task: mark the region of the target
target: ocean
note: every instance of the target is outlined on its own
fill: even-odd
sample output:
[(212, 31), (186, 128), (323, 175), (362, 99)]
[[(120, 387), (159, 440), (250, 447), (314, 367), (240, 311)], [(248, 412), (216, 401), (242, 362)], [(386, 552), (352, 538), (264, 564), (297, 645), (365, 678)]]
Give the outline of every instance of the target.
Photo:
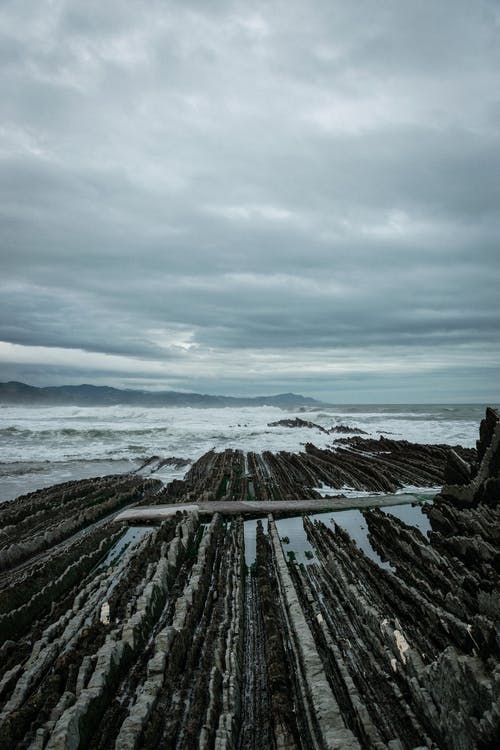
[[(411, 405), (348, 405), (290, 410), (273, 407), (213, 408), (137, 408), (125, 406), (95, 407), (22, 407), (0, 406), (0, 501), (9, 500), (21, 494), (68, 480), (135, 470), (153, 455), (163, 458), (173, 456), (194, 461), (210, 449), (221, 450), (232, 448), (248, 451), (300, 451), (307, 441), (322, 447), (335, 445), (336, 435), (309, 428), (270, 427), (270, 422), (298, 417), (328, 428), (343, 424), (362, 431), (378, 439), (380, 435), (422, 443), (441, 443), (474, 447), (486, 405)], [(168, 466), (153, 475), (166, 483), (174, 478), (182, 478), (189, 467)]]

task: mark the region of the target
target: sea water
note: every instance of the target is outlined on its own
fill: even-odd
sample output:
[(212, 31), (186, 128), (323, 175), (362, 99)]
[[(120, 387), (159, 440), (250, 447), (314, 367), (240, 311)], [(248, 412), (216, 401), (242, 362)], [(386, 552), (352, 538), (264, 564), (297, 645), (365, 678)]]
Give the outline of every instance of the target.
[[(340, 425), (346, 425), (376, 439), (381, 436), (421, 443), (441, 443), (452, 445), (475, 446), (480, 421), (484, 415), (485, 405), (462, 405), (405, 405), (341, 406), (287, 410), (275, 407), (207, 408), (176, 407), (147, 409), (120, 405), (104, 407), (22, 407), (0, 406), (0, 501), (59, 482), (88, 477), (134, 470), (153, 455), (163, 458), (174, 456), (194, 461), (208, 450), (240, 449), (244, 451), (300, 451), (308, 441), (319, 447), (334, 447), (341, 434), (326, 434), (318, 429), (269, 426), (271, 422), (298, 417), (328, 429)], [(168, 466), (153, 475), (165, 482), (182, 477), (189, 467)]]
[[(325, 512), (307, 515), (312, 522), (319, 521), (331, 529), (336, 525), (346, 531), (357, 546), (364, 554), (383, 568), (391, 570), (391, 565), (386, 561), (382, 560), (371, 544), (367, 522), (362, 512), (356, 509)], [(304, 526), (304, 515), (275, 519), (277, 531), (280, 537), (283, 550), (288, 559), (292, 559), (298, 563), (307, 565), (317, 563), (318, 559), (315, 548), (308, 539)], [(408, 525), (416, 528), (426, 537), (431, 528), (428, 516), (422, 512), (423, 502), (383, 507), (380, 511), (394, 516)], [(256, 530), (257, 520), (252, 519), (244, 522), (245, 560), (248, 569), (255, 562), (256, 552)], [(267, 521), (264, 517), (262, 521), (265, 532), (267, 529)]]

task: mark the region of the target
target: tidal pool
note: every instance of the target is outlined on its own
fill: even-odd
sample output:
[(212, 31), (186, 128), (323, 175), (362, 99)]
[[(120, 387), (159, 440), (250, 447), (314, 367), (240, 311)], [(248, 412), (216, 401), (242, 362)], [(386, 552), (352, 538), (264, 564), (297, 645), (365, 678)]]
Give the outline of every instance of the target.
[(416, 506), (406, 504), (397, 506), (393, 506), (381, 508), (383, 512), (394, 516), (407, 524), (415, 527), (427, 538), (431, 527), (428, 516), (422, 512), (422, 507), (427, 503), (423, 502)]
[[(346, 531), (361, 550), (381, 567), (391, 570), (391, 565), (387, 562), (382, 560), (369, 541), (367, 523), (361, 511), (356, 509), (310, 514), (309, 517), (313, 522), (317, 520), (331, 528), (331, 524), (335, 523)], [(314, 563), (318, 560), (315, 550), (307, 538), (303, 524), (303, 515), (288, 518), (276, 519), (275, 522), (282, 544), (286, 556), (306, 565)], [(422, 511), (422, 504), (412, 505), (408, 503), (380, 508), (383, 512), (393, 515), (409, 525), (416, 527), (426, 536), (431, 527), (428, 518)], [(256, 550), (256, 519), (244, 521), (245, 560), (248, 568), (255, 562)], [(267, 519), (263, 517), (264, 530), (267, 526)]]
[(101, 569), (115, 563), (121, 556), (125, 550), (134, 546), (143, 538), (146, 533), (151, 533), (155, 527), (151, 526), (130, 526), (120, 538), (115, 543), (110, 549), (103, 561), (99, 565), (98, 569)]

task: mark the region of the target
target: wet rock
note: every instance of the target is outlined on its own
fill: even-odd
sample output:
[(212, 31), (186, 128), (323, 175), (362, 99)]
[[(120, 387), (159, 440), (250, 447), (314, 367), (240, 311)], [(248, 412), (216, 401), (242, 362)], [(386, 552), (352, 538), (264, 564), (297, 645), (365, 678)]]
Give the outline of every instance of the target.
[(11, 529), (8, 536), (3, 534), (0, 540), (0, 570), (11, 569), (36, 554), (40, 554), (56, 544), (60, 544), (83, 529), (129, 504), (149, 498), (149, 493), (158, 486), (156, 482), (126, 475), (102, 477), (66, 483), (22, 496), (0, 507), (0, 524)]
[(356, 434), (358, 435), (367, 434), (365, 430), (347, 425), (339, 424), (329, 429), (329, 434)]
[(268, 423), (267, 427), (271, 427), (280, 426), (290, 428), (303, 428), (316, 429), (323, 433), (328, 434), (328, 430), (319, 425), (309, 421), (303, 420), (299, 418), (293, 419), (285, 419), (272, 422)]
[[(393, 492), (405, 485), (434, 486), (442, 485), (449, 446), (423, 445), (383, 438), (375, 440), (358, 437), (337, 439), (335, 449), (319, 449), (311, 443), (306, 443), (305, 452), (293, 453), (285, 451), (244, 454), (240, 451), (227, 450), (219, 453), (211, 450), (195, 462), (182, 481), (174, 481), (155, 497), (155, 502), (196, 502), (201, 499), (250, 500), (303, 500), (307, 498), (321, 498), (321, 493), (316, 488), (324, 486), (341, 490), (346, 486), (362, 491)], [(456, 446), (455, 451), (458, 457), (464, 460), (475, 457), (475, 451), (466, 450)], [(295, 426), (303, 426), (303, 420), (284, 420)]]
[[(109, 568), (100, 563), (119, 534), (93, 508), (101, 492), (108, 511), (135, 492), (140, 502), (148, 495), (137, 477), (117, 486), (115, 478), (63, 485), (22, 499), (2, 517), (28, 557), (0, 577), (0, 625), (5, 626), (0, 668), (0, 747), (97, 750), (166, 747), (244, 750), (273, 747), (286, 750), (362, 747), (368, 750), (486, 750), (497, 747), (500, 734), (500, 639), (498, 633), (500, 589), (499, 414), (488, 409), (476, 452), (455, 448), (448, 458), (447, 446), (424, 446), (386, 439), (342, 438), (334, 451), (307, 445), (303, 453), (208, 452), (192, 465), (184, 479), (166, 487), (162, 498), (175, 502), (206, 497), (286, 499), (315, 495), (310, 488), (325, 485), (390, 490), (401, 484), (432, 484), (447, 476), (444, 490), (424, 508), (433, 530), (426, 536), (388, 513), (365, 511), (370, 543), (390, 567), (382, 568), (363, 553), (343, 529), (304, 519), (304, 530), (316, 556), (306, 567), (286, 559), (272, 518), (267, 531), (258, 524), (256, 563), (247, 570), (244, 561), (243, 523), (239, 518), (215, 515), (207, 527), (196, 516), (178, 513), (148, 533)], [(43, 528), (48, 547), (41, 552), (29, 530), (30, 524)], [(69, 515), (59, 537), (57, 527), (63, 511)], [(109, 607), (109, 617), (101, 618), (104, 603)]]
[(493, 409), (487, 408), (486, 417), (481, 423), (480, 432), (480, 439), (477, 444), (477, 464), (471, 466), (470, 472), (473, 478), (467, 483), (446, 483), (441, 493), (444, 498), (448, 498), (464, 506), (469, 506), (484, 502), (496, 507), (498, 503), (500, 484), (500, 413)]
[[(317, 724), (321, 741), (326, 748), (361, 748), (355, 736), (347, 727), (343, 719), (337, 702), (332, 692), (324, 671), (321, 659), (298, 599), (295, 588), (290, 577), (278, 533), (272, 516), (269, 520), (270, 535), (284, 609), (288, 617), (288, 632), (296, 658), (295, 669), (302, 679), (301, 697), (304, 705), (306, 715), (312, 715), (311, 720)], [(314, 736), (313, 724), (310, 725), (310, 732)]]
[(444, 480), (446, 484), (453, 484), (460, 485), (469, 483), (472, 477), (470, 464), (460, 456), (452, 449), (450, 449), (447, 460), (445, 471)]
[(188, 466), (192, 463), (190, 459), (187, 459), (173, 456), (165, 458), (155, 455), (145, 460), (138, 469), (133, 472), (135, 475), (141, 472), (144, 474), (153, 474), (165, 467), (183, 468)]

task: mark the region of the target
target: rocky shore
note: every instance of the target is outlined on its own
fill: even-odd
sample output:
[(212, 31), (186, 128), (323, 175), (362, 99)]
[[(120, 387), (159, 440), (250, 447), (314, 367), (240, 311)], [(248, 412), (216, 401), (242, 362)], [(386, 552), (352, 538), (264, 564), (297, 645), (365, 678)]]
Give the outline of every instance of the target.
[[(320, 449), (308, 442), (301, 453), (282, 451), (275, 453), (268, 451), (261, 453), (226, 450), (221, 452), (209, 451), (193, 464), (182, 480), (174, 480), (155, 496), (158, 503), (174, 502), (179, 503), (203, 502), (217, 500), (286, 501), (322, 498), (322, 486), (340, 496), (345, 486), (358, 491), (392, 493), (406, 485), (425, 487), (441, 486), (445, 479), (445, 473), (450, 447), (445, 445), (425, 445), (381, 437), (375, 440), (356, 436), (337, 439), (335, 446), (330, 449)], [(452, 454), (465, 464), (476, 460), (476, 450), (455, 446)]]
[[(488, 408), (476, 450), (358, 437), (343, 438), (329, 451), (307, 444), (303, 453), (209, 452), (191, 466), (184, 479), (166, 485), (136, 476), (113, 476), (55, 486), (5, 504), (0, 510), (0, 747), (39, 750), (170, 748), (232, 750), (434, 749), (489, 750), (500, 747), (500, 504), (500, 414)], [(366, 556), (343, 529), (303, 517), (304, 531), (316, 554), (313, 564), (301, 565), (286, 557), (273, 515), (263, 517), (257, 527), (255, 563), (246, 565), (243, 519), (215, 512), (207, 525), (197, 513), (175, 509), (175, 504), (270, 500), (287, 503), (297, 499), (321, 502), (321, 487), (391, 493), (407, 484), (443, 488), (425, 510), (432, 529), (428, 536), (390, 514), (371, 508), (363, 511), (372, 546), (389, 565), (384, 568)], [(175, 512), (158, 525), (140, 528), (133, 540), (126, 522), (114, 520), (123, 508), (173, 503)]]

